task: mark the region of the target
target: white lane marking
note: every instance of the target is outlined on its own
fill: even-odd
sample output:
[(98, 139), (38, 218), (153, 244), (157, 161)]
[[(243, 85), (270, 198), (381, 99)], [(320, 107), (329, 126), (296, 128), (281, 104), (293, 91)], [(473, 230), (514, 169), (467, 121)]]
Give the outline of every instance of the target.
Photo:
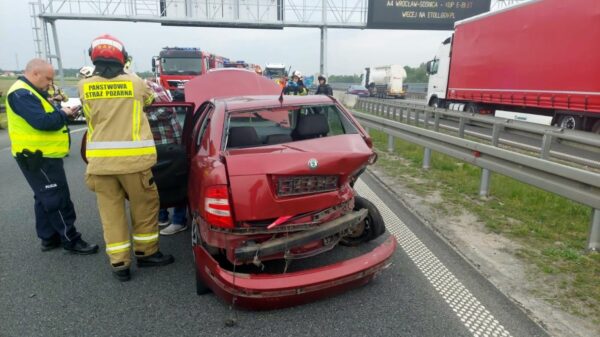
[(357, 193), (375, 203), (383, 218), (390, 233), (395, 236), (400, 246), (420, 270), (472, 334), (477, 337), (483, 336), (504, 337), (512, 336), (477, 299), (443, 264), (394, 213), (360, 178), (355, 185)]
[[(81, 128), (73, 130), (70, 131), (70, 134), (72, 134), (80, 132), (87, 130), (87, 127), (82, 127), (84, 128)], [(0, 152), (6, 151), (10, 150), (11, 147), (10, 146), (2, 149), (0, 149)]]

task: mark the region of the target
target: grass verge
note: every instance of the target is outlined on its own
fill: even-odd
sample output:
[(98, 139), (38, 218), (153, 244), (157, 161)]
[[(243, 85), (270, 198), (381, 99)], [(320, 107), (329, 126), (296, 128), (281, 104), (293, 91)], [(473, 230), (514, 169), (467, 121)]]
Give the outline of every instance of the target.
[(517, 252), (517, 256), (531, 266), (528, 271), (529, 278), (544, 285), (536, 295), (562, 307), (569, 312), (591, 320), (596, 324), (600, 324), (600, 254), (586, 254), (585, 250), (591, 217), (591, 208), (498, 174), (493, 174), (491, 180), (490, 197), (484, 200), (478, 197), (481, 169), (439, 153), (432, 153), (431, 170), (425, 171), (421, 169), (423, 153), (423, 147), (396, 139), (394, 153), (387, 154), (387, 134), (371, 129), (371, 136), (380, 155), (377, 165), (389, 175), (403, 180), (403, 184), (423, 196), (433, 193), (440, 193), (444, 201), (437, 206), (449, 213), (464, 209), (478, 216), (488, 230), (502, 235), (519, 243), (522, 248)]

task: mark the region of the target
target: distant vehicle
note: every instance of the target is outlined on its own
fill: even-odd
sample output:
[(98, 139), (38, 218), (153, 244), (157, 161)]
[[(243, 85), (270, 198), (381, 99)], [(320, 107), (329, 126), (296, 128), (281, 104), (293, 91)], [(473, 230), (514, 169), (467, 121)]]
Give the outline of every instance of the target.
[(370, 96), (370, 93), (364, 86), (360, 85), (351, 85), (346, 91), (347, 94), (351, 94), (356, 95), (360, 97), (366, 97)]
[(232, 68), (249, 69), (249, 64), (244, 61), (239, 60), (237, 61), (226, 61), (223, 65), (224, 68)]
[[(186, 110), (181, 146), (157, 147), (158, 165), (153, 169), (162, 207), (188, 204), (196, 278), (196, 292), (200, 295), (212, 290), (216, 295), (237, 306), (254, 309), (272, 309), (299, 304), (335, 294), (366, 283), (388, 266), (397, 243), (391, 235), (364, 251), (334, 263), (320, 256), (342, 244), (353, 246), (363, 245), (385, 234), (385, 225), (375, 205), (355, 193), (353, 186), (359, 177), (377, 158), (371, 138), (347, 110), (333, 98), (320, 95), (280, 97), (281, 88), (271, 80), (242, 69), (219, 69), (193, 79), (185, 87), (186, 102), (155, 104), (149, 109), (176, 106)], [(288, 264), (296, 265), (296, 259), (308, 259), (316, 263), (301, 269), (287, 269)], [(275, 268), (279, 262), (285, 264), (285, 268)]]
[[(81, 101), (79, 95), (78, 88), (75, 86), (66, 86), (61, 88), (63, 92), (68, 96), (68, 100), (60, 103), (62, 107), (68, 107), (72, 108), (81, 109)], [(82, 110), (79, 115), (74, 119), (69, 121), (75, 123), (85, 123), (86, 120)]]
[(517, 113), (514, 118), (533, 122), (543, 116), (549, 116), (552, 124), (563, 128), (589, 131), (600, 134), (600, 76), (598, 37), (600, 26), (598, 18), (598, 0), (546, 0), (528, 2), (500, 11), (492, 12), (457, 22), (453, 36), (442, 43), (434, 59), (427, 63), (429, 78), (427, 101), (430, 106), (447, 108), (475, 113), (492, 114), (506, 110)]
[(152, 70), (162, 86), (171, 92), (175, 101), (183, 101), (183, 88), (186, 82), (196, 76), (205, 74), (211, 69), (218, 68), (222, 68), (228, 59), (196, 48), (165, 47), (160, 51), (159, 55), (152, 58)]
[(287, 73), (286, 69), (284, 64), (266, 64), (266, 65), (263, 71), (263, 75), (271, 79), (277, 80), (283, 78)]
[(406, 78), (407, 74), (403, 66), (399, 65), (388, 65), (384, 66), (374, 66), (365, 68), (362, 84), (369, 92), (370, 96), (374, 96), (382, 98), (392, 97), (395, 98), (405, 98), (406, 92), (405, 93), (403, 82)]

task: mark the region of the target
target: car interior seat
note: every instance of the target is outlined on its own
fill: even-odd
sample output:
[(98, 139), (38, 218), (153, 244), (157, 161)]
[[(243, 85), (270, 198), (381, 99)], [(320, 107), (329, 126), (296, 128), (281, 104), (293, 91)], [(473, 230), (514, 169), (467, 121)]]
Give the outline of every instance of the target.
[(292, 132), (292, 138), (295, 140), (299, 140), (315, 138), (325, 136), (329, 133), (329, 126), (328, 121), (326, 115), (322, 114), (300, 114), (298, 117), (297, 126)]
[(268, 135), (266, 138), (266, 142), (264, 143), (272, 145), (275, 144), (279, 144), (293, 141), (292, 137), (288, 134), (271, 134), (273, 135)]
[(249, 147), (259, 145), (261, 144), (260, 138), (258, 136), (256, 131), (253, 127), (247, 126), (242, 126), (240, 127), (232, 127), (229, 129), (228, 144), (227, 148)]

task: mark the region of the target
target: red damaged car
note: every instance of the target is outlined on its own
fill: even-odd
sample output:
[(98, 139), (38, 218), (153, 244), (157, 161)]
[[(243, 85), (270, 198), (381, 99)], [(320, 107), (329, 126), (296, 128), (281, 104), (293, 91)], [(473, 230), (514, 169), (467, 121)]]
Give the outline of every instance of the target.
[(298, 259), (319, 259), (339, 244), (356, 246), (380, 237), (385, 231), (384, 223), (375, 206), (367, 200), (356, 195), (353, 184), (368, 165), (377, 160), (370, 138), (348, 111), (329, 96), (280, 96), (281, 88), (272, 81), (247, 70), (225, 69), (211, 72), (190, 81), (185, 86), (186, 103), (158, 104), (149, 108), (158, 109), (173, 106), (186, 111), (183, 148), (172, 145), (158, 145), (159, 161), (154, 169), (163, 207), (186, 202), (192, 219), (192, 243), (196, 269), (197, 293), (202, 294), (210, 290), (230, 303), (250, 309), (269, 309), (289, 306), (332, 295), (366, 283), (389, 264), (397, 243), (391, 236), (363, 254), (329, 264), (296, 270), (287, 267)]

